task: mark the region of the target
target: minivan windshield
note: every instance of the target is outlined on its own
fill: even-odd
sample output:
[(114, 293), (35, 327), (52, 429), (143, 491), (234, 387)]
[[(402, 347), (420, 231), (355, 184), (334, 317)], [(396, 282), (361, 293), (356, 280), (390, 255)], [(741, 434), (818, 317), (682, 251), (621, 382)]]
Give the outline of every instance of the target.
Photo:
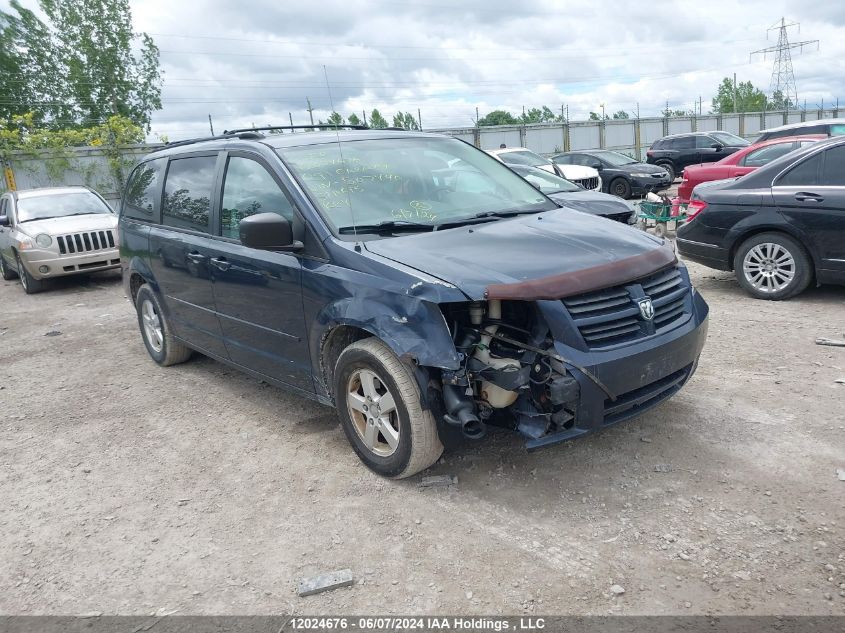
[(488, 155), (457, 139), (432, 137), (406, 137), (402, 138), (368, 139), (276, 149), (279, 154), (305, 188), (325, 219), (336, 231), (350, 227), (407, 224), (420, 225), (420, 229), (470, 220), (475, 217), (547, 211), (558, 207), (512, 171)]
[(56, 193), (48, 193), (30, 196), (20, 196), (17, 202), (17, 219), (18, 223), (36, 220), (80, 215), (101, 214), (112, 214), (111, 208), (96, 195), (88, 191), (78, 191), (80, 192)]

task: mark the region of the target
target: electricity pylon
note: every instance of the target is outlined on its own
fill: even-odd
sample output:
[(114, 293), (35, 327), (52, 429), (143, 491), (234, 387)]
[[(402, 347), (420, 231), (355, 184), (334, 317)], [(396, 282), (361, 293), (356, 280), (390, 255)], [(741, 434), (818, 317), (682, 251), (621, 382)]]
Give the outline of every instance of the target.
[(762, 54), (764, 61), (769, 53), (774, 53), (775, 57), (770, 85), (770, 102), (782, 102), (785, 109), (797, 108), (798, 100), (797, 91), (790, 50), (798, 48), (802, 53), (805, 46), (815, 44), (818, 48), (819, 40), (812, 40), (790, 43), (788, 39), (787, 29), (791, 27), (797, 27), (800, 33), (800, 24), (796, 22), (787, 23), (784, 18), (767, 30), (767, 39), (769, 31), (779, 30), (778, 41), (776, 45), (751, 52), (752, 57), (756, 54)]

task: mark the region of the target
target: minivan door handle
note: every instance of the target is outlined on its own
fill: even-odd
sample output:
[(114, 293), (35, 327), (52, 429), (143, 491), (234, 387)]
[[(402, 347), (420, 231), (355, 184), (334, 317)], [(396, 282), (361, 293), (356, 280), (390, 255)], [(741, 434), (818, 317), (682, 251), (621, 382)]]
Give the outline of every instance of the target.
[(192, 262), (197, 264), (205, 262), (208, 259), (207, 256), (197, 252), (191, 252), (186, 255), (186, 259)]
[(222, 271), (227, 271), (231, 267), (231, 263), (224, 258), (213, 258), (209, 261), (214, 267)]
[(798, 201), (823, 202), (824, 198), (817, 194), (809, 192), (799, 192), (794, 194), (794, 198)]

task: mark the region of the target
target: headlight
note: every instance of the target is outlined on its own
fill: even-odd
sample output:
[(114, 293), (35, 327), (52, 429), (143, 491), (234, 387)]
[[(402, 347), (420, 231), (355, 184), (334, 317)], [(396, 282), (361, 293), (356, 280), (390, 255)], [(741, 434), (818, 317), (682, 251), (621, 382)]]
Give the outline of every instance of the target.
[(630, 176), (634, 178), (643, 178), (648, 177), (648, 174), (647, 174), (640, 172), (630, 172), (629, 175)]
[(20, 233), (17, 238), (19, 250), (25, 250), (33, 248), (34, 244), (32, 238), (24, 234)]
[(52, 238), (48, 235), (43, 233), (36, 236), (35, 242), (39, 247), (44, 248), (48, 248), (52, 243)]

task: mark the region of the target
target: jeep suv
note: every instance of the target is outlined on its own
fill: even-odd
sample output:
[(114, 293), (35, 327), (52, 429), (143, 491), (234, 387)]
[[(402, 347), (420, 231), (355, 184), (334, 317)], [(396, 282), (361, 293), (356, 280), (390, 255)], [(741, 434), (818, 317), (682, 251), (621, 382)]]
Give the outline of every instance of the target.
[(750, 144), (747, 140), (729, 133), (720, 131), (680, 134), (667, 136), (655, 141), (647, 151), (647, 163), (659, 166), (665, 169), (669, 175), (670, 183), (689, 165), (711, 162), (715, 162)]
[(432, 134), (356, 129), (265, 136), (253, 129), (168, 146), (147, 156), (130, 174), (119, 218), (121, 261), (126, 292), (135, 306), (143, 343), (154, 361), (163, 367), (188, 360), (194, 350), (267, 382), (335, 407), (348, 440), (366, 465), (384, 477), (407, 477), (433, 464), (446, 446), (481, 438), (491, 423), (521, 432), (531, 449), (575, 438), (641, 414), (676, 393), (693, 373), (705, 340), (708, 309), (670, 245), (632, 227), (558, 206), (500, 162), (461, 140)]

